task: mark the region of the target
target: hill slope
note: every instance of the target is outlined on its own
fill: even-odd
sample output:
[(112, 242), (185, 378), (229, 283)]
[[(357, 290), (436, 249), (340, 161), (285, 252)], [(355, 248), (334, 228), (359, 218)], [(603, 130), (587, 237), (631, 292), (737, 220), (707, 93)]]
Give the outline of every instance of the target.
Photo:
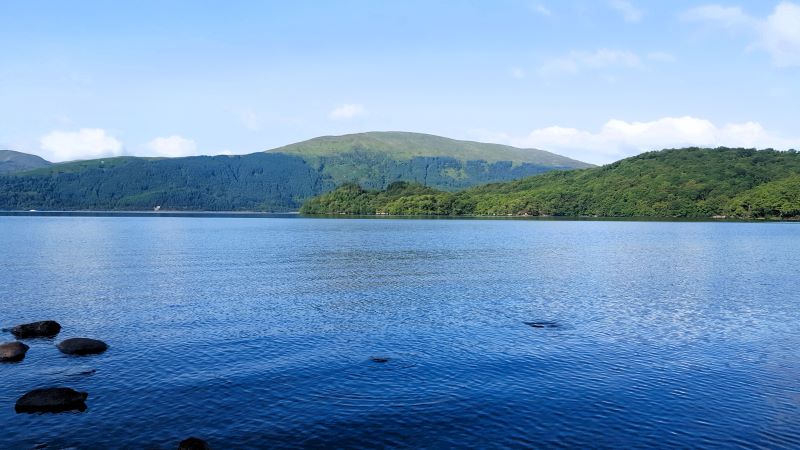
[(456, 140), (425, 134), (401, 132), (371, 132), (349, 135), (320, 137), (272, 150), (268, 153), (284, 153), (299, 156), (337, 183), (354, 182), (368, 188), (382, 188), (395, 181), (412, 181), (446, 190), (454, 190), (485, 183), (517, 179), (549, 171), (591, 167), (591, 165), (548, 152), (534, 149), (522, 149), (500, 145)]
[(66, 163), (47, 168), (0, 177), (0, 209), (13, 210), (27, 209), (54, 210), (149, 210), (159, 205), (166, 210), (247, 210), (280, 211), (295, 209), (302, 200), (333, 188), (333, 183), (323, 177), (300, 158), (282, 154), (259, 154), (243, 156), (206, 156), (160, 159), (124, 157)]
[(397, 160), (407, 160), (416, 157), (447, 157), (463, 161), (480, 160), (488, 162), (509, 161), (515, 163), (526, 163), (559, 168), (586, 168), (592, 165), (549, 152), (536, 149), (523, 149), (504, 145), (458, 140), (427, 134), (407, 132), (368, 132), (338, 136), (324, 136), (270, 150), (272, 152), (288, 153), (308, 157), (327, 157), (351, 153), (363, 153), (386, 154)]
[(43, 159), (38, 156), (9, 150), (0, 150), (0, 174), (29, 170), (45, 167), (52, 165), (53, 164)]
[[(347, 182), (355, 182), (367, 187), (379, 189), (397, 181), (413, 181), (445, 190), (453, 190), (489, 182), (516, 179), (556, 169), (565, 169), (585, 164), (543, 152), (552, 161), (545, 163), (516, 162), (509, 160), (468, 160), (458, 159), (474, 153), (476, 148), (486, 149), (483, 154), (490, 154), (494, 146), (409, 133), (365, 133), (384, 136), (384, 146), (326, 147), (331, 138), (321, 138), (311, 147), (301, 142), (285, 152), (281, 149), (241, 156), (166, 158), (147, 158), (125, 157), (63, 163), (33, 170), (0, 175), (0, 210), (40, 209), (83, 210), (147, 210), (159, 205), (164, 210), (258, 210), (277, 211), (296, 210), (306, 200)], [(437, 142), (438, 147), (414, 147), (411, 141), (420, 136), (426, 141)], [(399, 135), (406, 140), (389, 139), (389, 135)], [(307, 155), (306, 148), (315, 148)], [(505, 157), (511, 153), (499, 153)]]
[(574, 171), (549, 173), (520, 180), (477, 187), (454, 193), (429, 190), (418, 193), (419, 187), (398, 184), (383, 192), (367, 191), (358, 186), (348, 185), (306, 203), (301, 211), (308, 213), (456, 215), (545, 215), (623, 217), (708, 217), (716, 215), (734, 215), (740, 217), (775, 217), (786, 218), (800, 216), (800, 192), (797, 188), (800, 174), (800, 153), (728, 148), (711, 149), (688, 148), (647, 153), (601, 167)]

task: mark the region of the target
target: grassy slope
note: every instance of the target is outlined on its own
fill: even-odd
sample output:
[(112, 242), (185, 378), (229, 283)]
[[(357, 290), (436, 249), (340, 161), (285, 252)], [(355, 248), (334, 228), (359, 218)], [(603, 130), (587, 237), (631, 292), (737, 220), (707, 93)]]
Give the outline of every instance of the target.
[(475, 160), (483, 160), (488, 162), (503, 161), (511, 161), (515, 163), (529, 163), (564, 168), (584, 168), (592, 165), (541, 150), (533, 149), (524, 149), (508, 146), (456, 140), (427, 134), (404, 132), (368, 132), (338, 136), (324, 136), (274, 149), (269, 151), (295, 154), (307, 157), (321, 157), (356, 152), (385, 153), (396, 159), (410, 159), (416, 156), (451, 157), (462, 161)]
[[(566, 172), (554, 172), (510, 182), (492, 184), (469, 189), (456, 193), (433, 193), (413, 194), (390, 198), (366, 191), (352, 201), (363, 206), (358, 213), (478, 215), (544, 215), (630, 217), (706, 217), (721, 214), (730, 214), (746, 217), (778, 216), (793, 217), (792, 207), (800, 200), (800, 190), (795, 190), (800, 169), (800, 154), (793, 152), (759, 151), (744, 149), (702, 149), (693, 148), (647, 153), (602, 167)], [(302, 211), (310, 213), (347, 213), (333, 207), (331, 200), (335, 199), (338, 205), (347, 203), (337, 191), (306, 203)]]

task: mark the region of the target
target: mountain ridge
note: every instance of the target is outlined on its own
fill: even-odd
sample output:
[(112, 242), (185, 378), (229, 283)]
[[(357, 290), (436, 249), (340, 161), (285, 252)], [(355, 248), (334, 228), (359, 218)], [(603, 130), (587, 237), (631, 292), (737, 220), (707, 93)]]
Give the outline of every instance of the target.
[[(305, 200), (351, 181), (377, 190), (397, 181), (415, 182), (446, 190), (455, 190), (484, 183), (516, 179), (553, 170), (567, 170), (587, 164), (547, 152), (516, 149), (510, 147), (455, 140), (430, 135), (391, 132), (383, 133), (349, 135), (331, 144), (331, 138), (322, 137), (314, 141), (311, 152), (306, 140), (285, 151), (274, 150), (243, 155), (197, 156), (176, 158), (140, 157), (126, 156), (67, 162), (13, 171), (0, 176), (0, 210), (53, 209), (76, 210), (145, 210), (159, 207), (163, 210), (219, 211), (224, 210), (286, 211), (298, 209)], [(528, 152), (528, 158), (540, 163), (508, 160), (459, 159), (490, 154), (498, 148), (505, 152), (516, 151)]]

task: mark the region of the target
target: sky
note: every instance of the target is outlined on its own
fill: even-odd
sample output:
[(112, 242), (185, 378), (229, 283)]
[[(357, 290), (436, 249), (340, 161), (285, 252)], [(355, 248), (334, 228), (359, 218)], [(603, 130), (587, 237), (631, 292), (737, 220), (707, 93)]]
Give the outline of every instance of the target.
[(163, 156), (252, 153), (319, 136), (390, 130), (422, 132), (454, 138), (544, 149), (592, 163), (603, 164), (650, 150), (693, 145), (800, 149), (800, 1), (735, 1), (556, 0), (240, 1), (24, 1), (0, 0), (0, 146), (60, 161), (122, 155)]

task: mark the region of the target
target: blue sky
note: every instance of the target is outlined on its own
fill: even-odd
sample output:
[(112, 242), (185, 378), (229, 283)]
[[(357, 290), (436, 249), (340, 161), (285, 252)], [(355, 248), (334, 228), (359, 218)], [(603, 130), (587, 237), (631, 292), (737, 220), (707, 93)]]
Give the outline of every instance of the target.
[(604, 163), (644, 151), (682, 145), (800, 148), (800, 2), (762, 0), (729, 2), (616, 0), (358, 1), (124, 1), (72, 1), (0, 2), (0, 60), (0, 147), (35, 153), (55, 161), (126, 154), (176, 156), (194, 154), (251, 153), (318, 136), (376, 130), (403, 130), (549, 150), (595, 163)]

